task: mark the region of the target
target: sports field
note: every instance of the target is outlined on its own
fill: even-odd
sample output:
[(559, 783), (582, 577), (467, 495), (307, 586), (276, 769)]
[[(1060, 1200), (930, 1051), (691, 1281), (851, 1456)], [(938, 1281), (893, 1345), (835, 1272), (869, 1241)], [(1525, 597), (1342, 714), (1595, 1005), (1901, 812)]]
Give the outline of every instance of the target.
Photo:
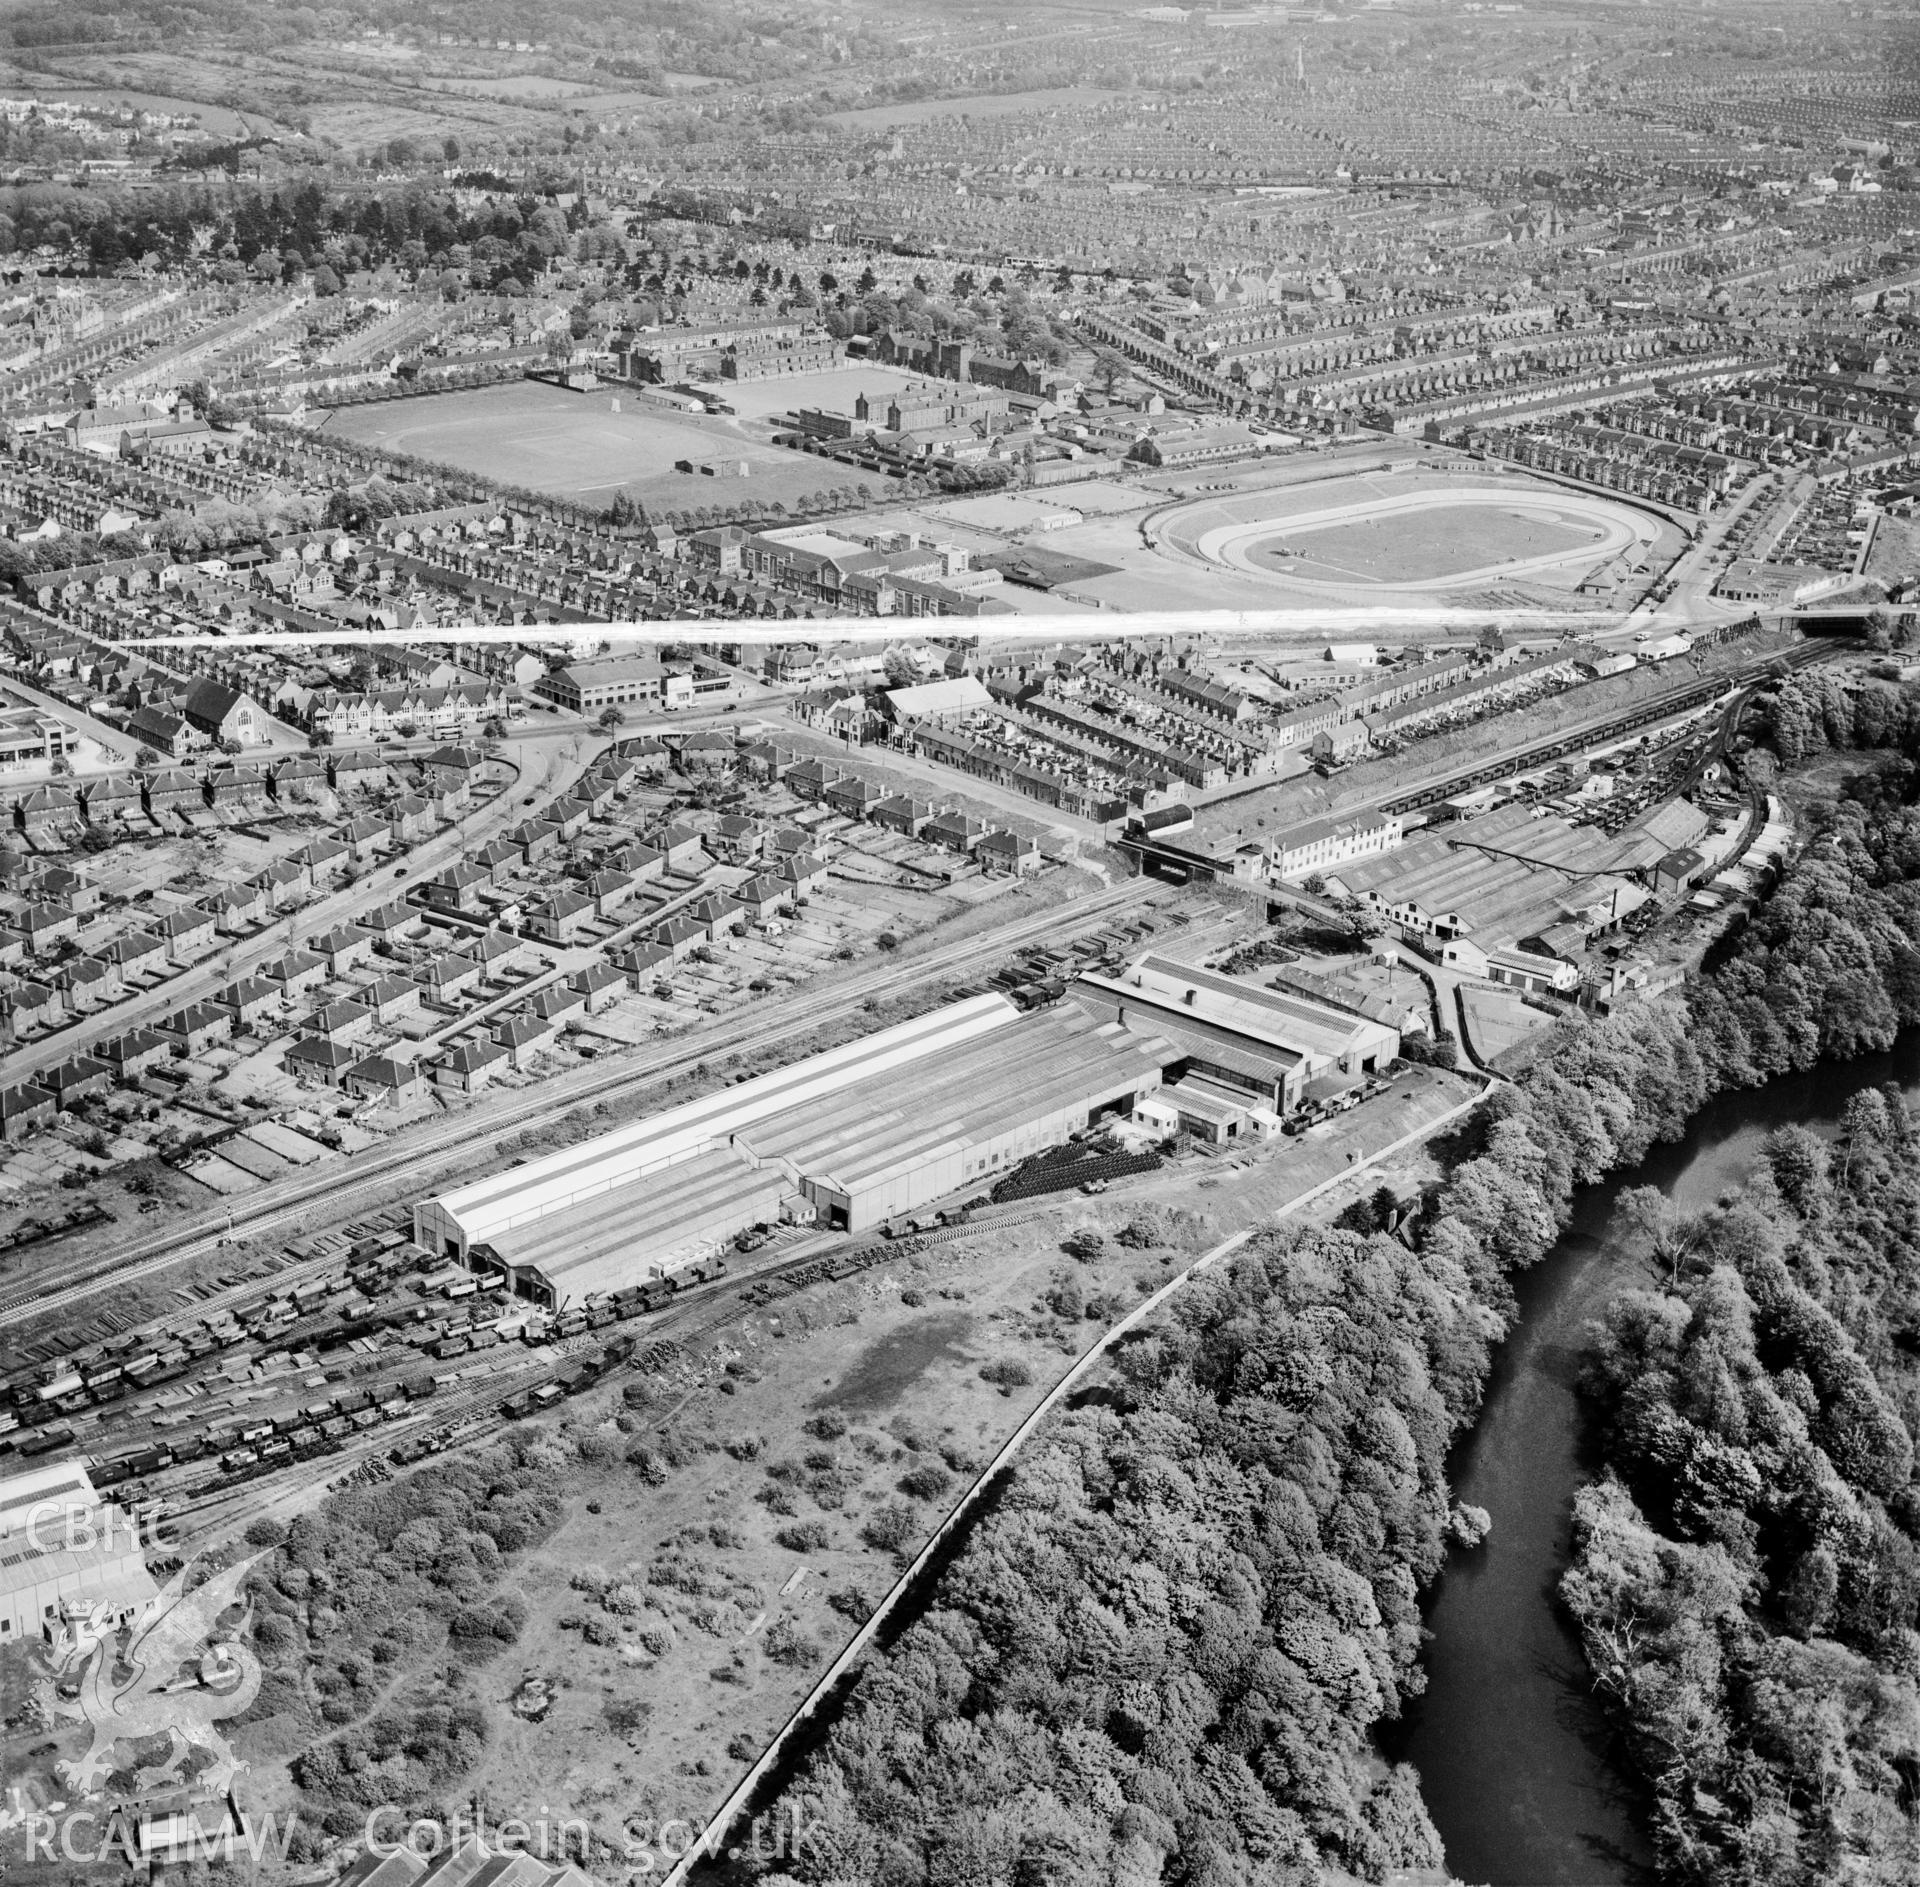
[(1246, 556), (1255, 568), (1280, 570), (1318, 581), (1355, 581), (1392, 586), (1423, 585), (1475, 572), (1582, 552), (1597, 557), (1613, 535), (1608, 525), (1541, 506), (1436, 504), (1395, 513), (1368, 514), (1316, 525), (1297, 524), (1252, 542)]
[[(323, 428), (331, 435), (407, 453), (514, 485), (597, 503), (625, 488), (643, 503), (662, 509), (717, 503), (790, 501), (804, 493), (855, 482), (843, 466), (765, 443), (725, 419), (682, 415), (648, 404), (630, 387), (605, 387), (583, 394), (530, 381), (339, 409)], [(745, 478), (676, 471), (678, 462), (748, 464)]]
[(1156, 534), (1166, 553), (1302, 593), (1357, 600), (1370, 595), (1431, 595), (1514, 581), (1571, 589), (1598, 565), (1656, 539), (1660, 521), (1615, 498), (1518, 479), (1449, 476), (1436, 472), (1373, 475), (1199, 500), (1161, 516)]
[[(1386, 607), (1527, 605), (1605, 610), (1611, 591), (1580, 591), (1587, 577), (1618, 556), (1661, 569), (1682, 542), (1677, 527), (1625, 500), (1432, 454), (1416, 442), (1390, 441), (1359, 448), (1201, 468), (1180, 476), (1184, 491), (1157, 477), (1078, 482), (1015, 495), (1041, 511), (1079, 510), (1081, 522), (1016, 531), (1015, 542), (1111, 566), (1114, 574), (1075, 581), (1074, 595), (1118, 611), (1288, 608), (1352, 611)], [(986, 552), (1006, 531), (975, 530), (951, 504), (920, 507), (927, 521)]]

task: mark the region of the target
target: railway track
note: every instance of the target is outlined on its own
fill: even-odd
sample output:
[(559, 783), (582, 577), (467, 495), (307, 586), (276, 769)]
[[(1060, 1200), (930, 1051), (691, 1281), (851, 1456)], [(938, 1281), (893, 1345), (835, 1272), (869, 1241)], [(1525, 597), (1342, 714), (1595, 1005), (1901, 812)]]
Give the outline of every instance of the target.
[[(647, 1081), (680, 1072), (740, 1050), (781, 1045), (857, 1015), (878, 1002), (1008, 953), (1051, 933), (1076, 931), (1148, 899), (1158, 887), (1150, 880), (1131, 879), (1060, 907), (940, 948), (877, 975), (859, 987), (810, 1006), (804, 988), (783, 1002), (798, 1011), (785, 1021), (765, 1020), (765, 1009), (739, 1023), (606, 1070), (565, 1077), (479, 1123), (464, 1115), (407, 1144), (359, 1156), (348, 1174), (325, 1173), (284, 1182), (286, 1189), (225, 1214), (223, 1230), (194, 1229), (95, 1267), (50, 1289), (45, 1286), (0, 1298), (0, 1327), (70, 1307), (104, 1290), (151, 1277), (194, 1257), (210, 1254), (235, 1239), (274, 1229), (325, 1201), (334, 1220), (361, 1212), (366, 1194), (405, 1174), (427, 1181), (429, 1165), (450, 1154), (471, 1153), (475, 1139), (515, 1131)], [(318, 1259), (277, 1272), (275, 1286), (325, 1267)]]
[(331, 1451), (242, 1480), (185, 1485), (205, 1463), (181, 1464), (148, 1484), (198, 1548), (208, 1546), (268, 1514), (283, 1501), (308, 1494), (322, 1472), (330, 1489), (363, 1474), (374, 1463), (387, 1464), (398, 1446), (441, 1429), (454, 1430), (437, 1454), (455, 1452), (496, 1440), (518, 1424), (499, 1413), (501, 1403), (517, 1391), (551, 1375), (555, 1362), (604, 1342), (613, 1331), (638, 1337), (635, 1354), (596, 1379), (595, 1388), (623, 1376), (665, 1369), (746, 1321), (823, 1283), (845, 1282), (882, 1266), (886, 1260), (1031, 1222), (1046, 1209), (1029, 1206), (895, 1240), (869, 1239), (841, 1250), (782, 1260), (744, 1278), (734, 1275), (695, 1287), (691, 1297), (640, 1325), (607, 1326), (541, 1346), (543, 1354), (494, 1351), (479, 1380), (432, 1398), (407, 1414)]
[[(1773, 654), (1728, 677), (1700, 682), (1619, 714), (1547, 737), (1532, 745), (1465, 767), (1407, 790), (1343, 808), (1342, 818), (1364, 813), (1403, 814), (1424, 809), (1484, 785), (1549, 765), (1573, 752), (1600, 746), (1628, 734), (1698, 713), (1728, 695), (1727, 712), (1740, 709), (1777, 663), (1797, 672), (1856, 649), (1857, 643), (1832, 638), (1805, 642)], [(1121, 843), (1153, 868), (1171, 867), (1178, 872), (1195, 871), (1199, 883), (1218, 867), (1199, 853), (1185, 850), (1176, 843), (1130, 836)]]
[[(177, 1515), (212, 1518), (230, 1510), (244, 1517), (263, 1510), (287, 1491), (310, 1488), (315, 1467), (345, 1464), (348, 1475), (419, 1436), (451, 1425), (461, 1431), (453, 1446), (505, 1428), (498, 1415), (503, 1400), (550, 1377), (556, 1366), (617, 1334), (652, 1339), (638, 1361), (644, 1366), (664, 1348), (680, 1353), (683, 1339), (699, 1342), (776, 1299), (794, 1295), (811, 1283), (847, 1277), (925, 1245), (967, 1236), (969, 1226), (931, 1230), (910, 1240), (866, 1239), (835, 1251), (831, 1241), (810, 1240), (800, 1253), (770, 1254), (762, 1267), (690, 1284), (662, 1310), (644, 1313), (637, 1329), (630, 1318), (524, 1348), (512, 1343), (493, 1350), (468, 1384), (436, 1395), (399, 1416), (275, 1468), (236, 1477), (213, 1474), (209, 1457), (201, 1456), (154, 1471), (138, 1482), (142, 1500), (163, 1499)], [(91, 1456), (105, 1453), (140, 1436), (152, 1441), (151, 1413), (134, 1404), (118, 1403), (74, 1417), (75, 1446)], [(338, 1268), (338, 1254), (279, 1271), (224, 1295), (267, 1295), (279, 1292), (295, 1271)], [(705, 1313), (689, 1323), (682, 1316), (663, 1331), (658, 1322), (697, 1304)], [(238, 1412), (209, 1398), (203, 1416), (227, 1419)], [(385, 1359), (416, 1375), (425, 1358), (403, 1360), (396, 1353)], [(994, 1224), (1014, 1224), (1034, 1214), (997, 1215)], [(277, 1339), (258, 1346), (261, 1356), (276, 1354), (282, 1345)], [(380, 1397), (397, 1386), (361, 1381)], [(635, 1365), (631, 1360), (614, 1365), (608, 1376)]]

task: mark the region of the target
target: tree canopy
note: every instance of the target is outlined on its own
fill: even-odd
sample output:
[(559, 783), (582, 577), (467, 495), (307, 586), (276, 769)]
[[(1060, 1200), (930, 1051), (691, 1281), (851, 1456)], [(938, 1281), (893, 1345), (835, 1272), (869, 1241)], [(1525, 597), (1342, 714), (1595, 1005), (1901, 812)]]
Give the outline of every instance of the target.
[[(1659, 1259), (1662, 1289), (1625, 1291), (1608, 1308), (1587, 1377), (1602, 1429), (1605, 1476), (1578, 1496), (1575, 1557), (1563, 1584), (1597, 1678), (1615, 1700), (1655, 1799), (1655, 1828), (1667, 1874), (1683, 1882), (1788, 1884), (1916, 1878), (1920, 1863), (1913, 1799), (1920, 1782), (1920, 1484), (1914, 1476), (1920, 1404), (1920, 1143), (1900, 1089), (1867, 1087), (1848, 1099), (1837, 1145), (1797, 1124), (1771, 1133), (1746, 1184), (1708, 1212), (1688, 1216), (1659, 1198), (1622, 1201)], [(1716, 1085), (1747, 1083), (1882, 1048), (1920, 1019), (1920, 814), (1914, 810), (1915, 691), (1868, 685), (1846, 688), (1827, 675), (1783, 684), (1769, 706), (1769, 737), (1789, 762), (1829, 747), (1881, 750), (1814, 821), (1808, 845), (1721, 966), (1690, 993), (1691, 1018)]]

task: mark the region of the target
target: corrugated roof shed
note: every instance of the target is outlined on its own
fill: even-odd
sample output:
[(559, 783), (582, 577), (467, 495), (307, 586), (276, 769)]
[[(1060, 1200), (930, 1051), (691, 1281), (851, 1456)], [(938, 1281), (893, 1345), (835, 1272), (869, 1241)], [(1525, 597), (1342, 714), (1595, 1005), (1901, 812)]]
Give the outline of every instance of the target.
[(910, 1067), (849, 1094), (821, 1098), (774, 1116), (737, 1137), (751, 1157), (855, 1196), (886, 1177), (1015, 1133), (1023, 1122), (1098, 1104), (1116, 1091), (1157, 1084), (1160, 1070), (1173, 1056), (1166, 1041), (1097, 1022), (1076, 1008), (1038, 1015), (944, 1056), (935, 1082), (924, 1067)]

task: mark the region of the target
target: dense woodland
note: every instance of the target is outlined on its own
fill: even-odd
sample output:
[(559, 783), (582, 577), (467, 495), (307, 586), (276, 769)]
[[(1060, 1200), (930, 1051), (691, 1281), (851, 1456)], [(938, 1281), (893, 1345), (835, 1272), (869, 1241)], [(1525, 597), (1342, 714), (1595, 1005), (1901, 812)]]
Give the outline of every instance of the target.
[[(147, 257), (157, 266), (203, 265), (213, 277), (292, 280), (325, 267), (336, 277), (349, 272), (391, 265), (412, 276), (448, 270), (448, 287), (530, 285), (557, 258), (620, 263), (626, 248), (612, 221), (591, 219), (575, 201), (565, 210), (544, 193), (501, 194), (466, 208), (444, 189), (418, 185), (382, 191), (347, 177), (272, 187), (185, 178), (154, 191), (33, 184), (0, 192), (0, 253), (83, 244), (92, 267), (104, 271)], [(459, 141), (450, 138), (431, 158), (459, 161)], [(633, 286), (644, 287), (648, 268), (635, 272)]]
[(828, 1825), (806, 1859), (805, 1878), (885, 1882), (1240, 1880), (1329, 1853), (1375, 1878), (1396, 1865), (1438, 1862), (1439, 1848), (1408, 1770), (1376, 1771), (1367, 1758), (1369, 1727), (1419, 1684), (1417, 1585), (1439, 1566), (1447, 1508), (1442, 1462), (1452, 1415), (1484, 1370), (1486, 1330), (1459, 1314), (1466, 1286), (1393, 1242), (1331, 1233), (1271, 1238), (1185, 1298), (1179, 1319), (1121, 1353), (1119, 1396), (1069, 1416), (1021, 1473), (944, 1583), (936, 1607), (872, 1668), (800, 1790)]
[[(1920, 1878), (1920, 1485), (1913, 1476), (1920, 1423), (1920, 1138), (1897, 1089), (1865, 1089), (1850, 1100), (1836, 1147), (1797, 1127), (1773, 1134), (1743, 1191), (1707, 1213), (1684, 1219), (1650, 1189), (1626, 1201), (1649, 1235), (1663, 1288), (1626, 1292), (1610, 1306), (1589, 1375), (1609, 1471), (1578, 1499), (1576, 1560), (1564, 1583), (1597, 1676), (1617, 1703), (1653, 1792), (1660, 1853), (1671, 1878), (1708, 1884)], [(1857, 746), (1877, 749), (1825, 815), (1798, 868), (1694, 1006), (1723, 1081), (1740, 1082), (1883, 1046), (1920, 1016), (1920, 842), (1917, 706), (1912, 690), (1845, 689), (1829, 678), (1780, 690), (1769, 725), (1783, 759)]]
[(1393, 1237), (1319, 1229), (1270, 1233), (1224, 1276), (1185, 1293), (1161, 1331), (1122, 1350), (1109, 1397), (1070, 1416), (1025, 1462), (937, 1591), (932, 1607), (868, 1672), (795, 1788), (830, 1831), (794, 1871), (807, 1882), (952, 1883), (981, 1880), (1264, 1882), (1315, 1878), (1330, 1864), (1373, 1880), (1440, 1855), (1411, 1771), (1379, 1763), (1372, 1733), (1422, 1687), (1417, 1591), (1439, 1568), (1450, 1514), (1443, 1460), (1451, 1436), (1476, 1413), (1490, 1353), (1512, 1309), (1508, 1278), (1549, 1248), (1579, 1183), (1640, 1157), (1658, 1134), (1677, 1132), (1705, 1091), (1705, 1071), (1676, 1016), (1647, 1008), (1570, 1030), (1542, 1074), (1490, 1104), (1414, 1250)]
[[(1376, 1880), (1439, 1853), (1410, 1772), (1383, 1769), (1372, 1736), (1422, 1684), (1415, 1594), (1439, 1567), (1450, 1499), (1441, 1471), (1448, 1440), (1476, 1415), (1489, 1353), (1512, 1315), (1511, 1276), (1543, 1256), (1566, 1219), (1574, 1187), (1637, 1161), (1719, 1089), (1887, 1045), (1920, 1017), (1920, 818), (1906, 806), (1920, 743), (1920, 693), (1871, 681), (1854, 690), (1814, 682), (1783, 685), (1765, 726), (1818, 722), (1821, 742), (1884, 744), (1874, 776), (1846, 795), (1761, 914), (1679, 1002), (1568, 1024), (1524, 1081), (1494, 1096), (1409, 1250), (1397, 1239), (1334, 1230), (1272, 1234), (1226, 1278), (1186, 1293), (1160, 1333), (1124, 1351), (1108, 1401), (1072, 1415), (1021, 1465), (918, 1621), (869, 1670), (793, 1788), (828, 1815), (829, 1839), (790, 1870), (807, 1882), (957, 1883), (979, 1879), (1239, 1883), (1307, 1879), (1331, 1864)], [(1904, 1527), (1912, 1454), (1899, 1399), (1852, 1355), (1846, 1315), (1809, 1301), (1783, 1402), (1799, 1409), (1805, 1471), (1787, 1484), (1774, 1462), (1700, 1450), (1701, 1487), (1661, 1485), (1661, 1519), (1704, 1511), (1744, 1541), (1726, 1507), (1761, 1488), (1824, 1488), (1827, 1553), (1797, 1572), (1803, 1614), (1848, 1621), (1857, 1641), (1808, 1661), (1804, 1707), (1839, 1749), (1887, 1738), (1853, 1850), (1892, 1864), (1920, 1767), (1920, 1713), (1901, 1669), (1920, 1669), (1920, 1560)], [(1703, 1610), (1696, 1554), (1717, 1552), (1730, 1605), (1747, 1588), (1724, 1541), (1662, 1552), (1615, 1485), (1586, 1499), (1588, 1580), (1627, 1527), (1640, 1529), (1625, 1565), (1658, 1588), (1679, 1640), (1697, 1642)], [(1682, 1822), (1751, 1828), (1761, 1817), (1689, 1751), (1666, 1769), (1662, 1835), (1677, 1866)], [(1817, 1768), (1775, 1794), (1787, 1820), (1850, 1812), (1852, 1774)], [(1880, 1353), (1909, 1327), (1879, 1274), (1856, 1302), (1873, 1304)], [(1650, 1739), (1736, 1704), (1712, 1687), (1681, 1698)], [(1810, 1553), (1815, 1534), (1753, 1529), (1749, 1554)], [(1791, 1214), (1771, 1226), (1737, 1214), (1755, 1253), (1791, 1236)], [(1890, 1107), (1881, 1158), (1896, 1163), (1908, 1130)], [(1639, 1319), (1677, 1344), (1683, 1309)], [(1626, 1644), (1653, 1662), (1651, 1626), (1626, 1628)], [(1831, 1439), (1840, 1464), (1822, 1471), (1810, 1451)], [(1697, 1878), (1734, 1878), (1718, 1850)], [(1595, 1633), (1610, 1626), (1575, 1587)], [(1904, 1222), (1920, 1223), (1920, 1175)]]
[(1898, 1096), (1867, 1088), (1853, 1098), (1839, 1149), (1793, 1127), (1770, 1137), (1762, 1166), (1733, 1203), (1690, 1219), (1649, 1215), (1669, 1275), (1663, 1289), (1629, 1291), (1610, 1305), (1591, 1376), (1611, 1471), (1577, 1498), (1576, 1560), (1563, 1585), (1597, 1677), (1619, 1706), (1655, 1798), (1655, 1833), (1670, 1877), (1704, 1883), (1803, 1883), (1920, 1878), (1915, 1790), (1920, 1781), (1919, 1497), (1913, 1481), (1920, 1305), (1920, 1142)]

